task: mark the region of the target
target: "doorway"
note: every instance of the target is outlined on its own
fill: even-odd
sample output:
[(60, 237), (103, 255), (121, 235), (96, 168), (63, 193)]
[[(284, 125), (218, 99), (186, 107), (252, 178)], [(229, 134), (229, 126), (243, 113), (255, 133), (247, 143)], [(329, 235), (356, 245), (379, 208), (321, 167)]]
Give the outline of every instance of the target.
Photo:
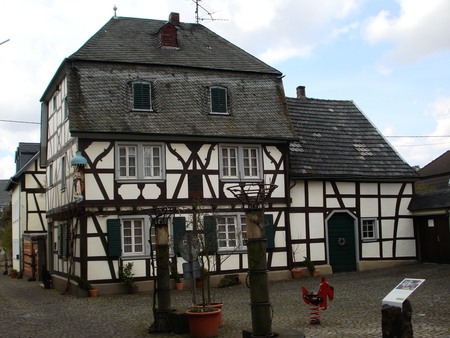
[(329, 264), (331, 265), (334, 273), (335, 272), (356, 271), (356, 263), (357, 259), (356, 254), (355, 226), (356, 218), (348, 212), (334, 212), (327, 220), (328, 249), (329, 259)]

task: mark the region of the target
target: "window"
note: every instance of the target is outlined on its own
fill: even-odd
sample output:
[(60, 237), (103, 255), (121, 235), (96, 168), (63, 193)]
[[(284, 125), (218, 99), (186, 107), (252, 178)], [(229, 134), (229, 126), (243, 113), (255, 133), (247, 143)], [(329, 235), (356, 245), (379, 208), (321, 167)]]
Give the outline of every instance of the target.
[(245, 218), (245, 215), (227, 215), (222, 216), (218, 215), (217, 218), (217, 232), (218, 246), (219, 250), (228, 250), (243, 249), (244, 244), (247, 238)]
[(377, 227), (376, 219), (362, 219), (362, 230), (361, 228), (362, 235), (362, 239), (365, 240), (371, 240), (376, 239), (378, 238)]
[(63, 100), (62, 109), (63, 107), (63, 118), (65, 121), (68, 117), (69, 113), (68, 107), (68, 103), (67, 96), (65, 96)]
[[(149, 257), (151, 250), (151, 248), (156, 249), (155, 227), (151, 225), (152, 220), (150, 216), (145, 216), (132, 215), (114, 219), (107, 219), (107, 227), (108, 249), (107, 251), (108, 257)], [(149, 240), (152, 242), (150, 246)]]
[(164, 173), (163, 148), (162, 144), (119, 144), (116, 146), (117, 168), (117, 177), (120, 179), (139, 179), (143, 180), (154, 179), (164, 179)]
[(221, 178), (227, 180), (249, 180), (247, 181), (262, 180), (261, 148), (257, 146), (234, 146), (222, 145), (220, 148), (220, 154)]
[(65, 155), (61, 157), (61, 190), (64, 191), (66, 187), (66, 157)]
[(123, 220), (123, 231), (122, 235), (123, 241), (123, 250), (122, 250), (124, 254), (144, 254), (144, 223), (143, 219), (131, 219), (129, 220)]
[(54, 95), (52, 100), (53, 112), (57, 112), (56, 111), (58, 107), (57, 106), (57, 97), (55, 92), (55, 95)]
[(48, 166), (47, 171), (47, 177), (48, 183), (48, 187), (52, 187), (53, 185), (53, 165), (51, 162)]
[(152, 110), (151, 103), (151, 83), (135, 82), (137, 83), (133, 83), (132, 87), (133, 95), (133, 109), (136, 110)]
[(69, 228), (67, 223), (60, 223), (58, 227), (58, 254), (61, 258), (65, 259), (68, 257), (69, 247)]
[(228, 113), (227, 100), (227, 89), (222, 87), (212, 87), (211, 86), (210, 91), (211, 113), (226, 114)]

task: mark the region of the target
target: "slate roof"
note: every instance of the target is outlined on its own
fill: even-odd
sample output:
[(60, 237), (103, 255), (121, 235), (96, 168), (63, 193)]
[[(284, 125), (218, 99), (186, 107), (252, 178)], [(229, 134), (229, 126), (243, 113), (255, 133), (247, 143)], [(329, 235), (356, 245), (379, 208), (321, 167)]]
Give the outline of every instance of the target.
[(446, 151), (446, 152), (419, 170), (418, 172), (423, 178), (420, 182), (434, 187), (439, 190), (444, 189), (450, 189), (449, 181), (450, 179), (450, 151)]
[(9, 183), (9, 180), (5, 179), (7, 180), (0, 180), (0, 208), (4, 208), (2, 207), (8, 206), (11, 201), (11, 195), (6, 189)]
[(159, 65), (165, 65), (202, 68), (265, 73), (281, 74), (278, 70), (274, 69), (245, 51), (239, 48), (200, 24), (182, 23), (178, 26), (177, 38), (179, 49), (174, 52), (173, 48), (161, 48), (161, 40), (159, 31), (168, 21), (120, 17), (110, 19), (110, 20), (76, 52), (68, 58), (72, 60), (106, 61), (113, 62), (137, 63)]
[[(179, 48), (161, 47), (159, 30), (167, 21), (118, 17), (112, 19), (103, 27), (76, 52), (65, 60), (41, 99), (49, 100), (56, 84), (62, 78), (61, 71), (68, 78), (69, 127), (73, 136), (84, 137), (116, 137), (120, 134), (135, 137), (152, 137), (160, 140), (165, 139), (207, 138), (234, 140), (252, 139), (263, 142), (267, 140), (288, 141), (296, 138), (285, 107), (281, 73), (199, 24), (180, 23), (177, 33)], [(137, 112), (131, 110), (131, 80), (147, 79), (152, 82), (152, 112)], [(230, 115), (209, 115), (209, 86), (222, 85), (228, 89)]]
[(353, 101), (325, 100), (306, 98), (287, 98), (289, 115), (299, 138), (298, 142), (291, 143), (290, 151), (291, 155), (291, 177), (296, 178), (312, 178), (363, 179), (417, 179), (418, 175), (397, 153), (381, 134), (358, 108)]
[(445, 209), (450, 208), (450, 190), (440, 190), (439, 191), (417, 194), (413, 196), (408, 207), (409, 211), (431, 210), (436, 209)]
[(38, 143), (32, 143), (20, 142), (15, 154), (16, 170), (16, 172), (20, 171), (29, 161), (36, 153), (40, 151), (40, 144)]

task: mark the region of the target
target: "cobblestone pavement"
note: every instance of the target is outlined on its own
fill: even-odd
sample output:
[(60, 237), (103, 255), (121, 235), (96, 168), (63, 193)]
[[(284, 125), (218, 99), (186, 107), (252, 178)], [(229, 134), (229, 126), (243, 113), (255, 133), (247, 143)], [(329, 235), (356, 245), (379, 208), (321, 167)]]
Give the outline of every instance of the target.
[[(413, 310), (412, 323), (415, 337), (450, 337), (450, 265), (416, 264), (397, 267), (360, 272), (342, 273), (327, 276), (327, 280), (335, 289), (335, 299), (328, 303), (329, 307), (326, 311), (321, 311), (321, 325), (309, 325), (309, 307), (301, 299), (301, 286), (305, 286), (309, 291), (317, 292), (320, 278), (309, 277), (293, 280), (270, 282), (269, 288), (273, 311), (273, 329), (296, 329), (301, 331), (308, 337), (381, 337), (381, 301), (404, 278), (423, 278), (427, 280), (409, 297)], [(71, 295), (63, 295), (53, 289), (47, 290), (39, 286), (39, 282), (29, 282), (23, 279), (14, 279), (1, 275), (0, 280), (0, 336), (17, 337), (149, 337), (148, 328), (153, 323), (152, 302), (152, 293), (130, 295), (100, 296), (96, 298), (77, 298)], [(249, 302), (249, 292), (245, 284), (223, 289), (214, 289), (215, 299), (224, 303), (223, 312), (223, 325), (218, 332), (220, 337), (242, 337), (242, 329), (251, 329), (251, 318)], [(172, 290), (172, 307), (179, 310), (187, 308), (192, 300), (192, 290), (176, 291)], [(160, 334), (151, 336), (168, 337), (186, 337), (190, 335)]]

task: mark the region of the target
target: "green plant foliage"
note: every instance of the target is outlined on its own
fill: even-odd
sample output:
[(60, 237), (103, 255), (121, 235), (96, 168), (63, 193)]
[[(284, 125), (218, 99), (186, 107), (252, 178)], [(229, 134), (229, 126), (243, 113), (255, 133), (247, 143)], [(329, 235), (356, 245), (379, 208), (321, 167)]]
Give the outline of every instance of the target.
[(1, 211), (0, 220), (0, 248), (4, 248), (6, 252), (7, 253), (12, 252), (12, 220), (11, 215), (12, 211), (11, 207), (11, 203)]
[(132, 262), (128, 262), (130, 263), (125, 264), (125, 266), (119, 268), (119, 277), (122, 282), (122, 284), (127, 286), (130, 287), (135, 287), (134, 277), (134, 273), (132, 271), (134, 263)]
[(304, 260), (303, 262), (308, 270), (312, 273), (315, 271), (315, 265), (309, 258), (305, 257), (304, 256)]
[(175, 280), (176, 283), (181, 283), (181, 277), (177, 270), (177, 266), (172, 262), (169, 261), (170, 271), (171, 276), (170, 277)]
[(92, 289), (93, 289), (92, 285), (87, 281), (76, 275), (70, 275), (71, 279), (75, 281), (81, 289), (88, 291)]

